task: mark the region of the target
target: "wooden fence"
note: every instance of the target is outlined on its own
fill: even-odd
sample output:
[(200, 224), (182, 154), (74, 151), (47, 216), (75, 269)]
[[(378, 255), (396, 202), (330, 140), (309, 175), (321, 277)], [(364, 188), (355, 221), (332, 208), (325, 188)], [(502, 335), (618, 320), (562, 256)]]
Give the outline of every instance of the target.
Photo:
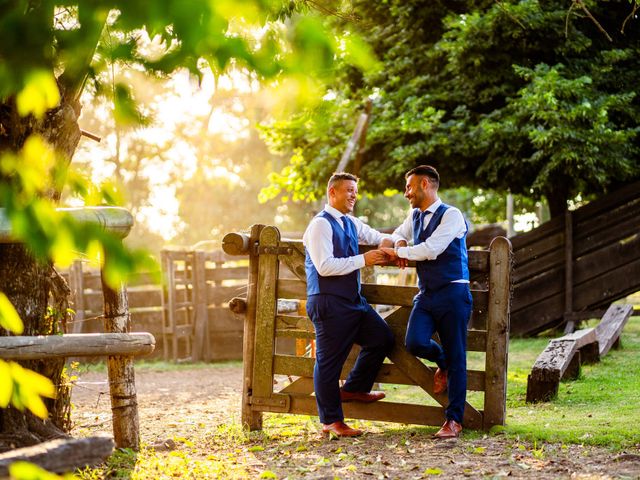
[(511, 318), (511, 332), (515, 335), (531, 335), (567, 322), (570, 330), (581, 319), (601, 317), (608, 305), (640, 289), (640, 182), (636, 182), (573, 211), (568, 211), (565, 217), (557, 217), (533, 230), (512, 238), (515, 261), (513, 276), (514, 290)]
[[(242, 322), (226, 307), (232, 297), (245, 294), (248, 268), (248, 260), (229, 257), (221, 251), (204, 251), (181, 248), (161, 251), (162, 272), (145, 272), (129, 278), (127, 286), (129, 308), (133, 330), (151, 332), (159, 341), (153, 356), (176, 360), (185, 359), (211, 361), (237, 359), (242, 359)], [(68, 328), (69, 333), (90, 333), (102, 331), (103, 315), (103, 296), (99, 269), (89, 267), (78, 259), (63, 275), (70, 285), (75, 316)]]
[[(73, 356), (107, 356), (107, 364), (112, 412), (115, 446), (137, 450), (139, 446), (139, 426), (133, 356), (152, 352), (156, 341), (153, 336), (148, 333), (131, 334), (131, 326), (128, 308), (126, 287), (122, 282), (114, 288), (97, 277), (100, 284), (102, 311), (101, 317), (105, 334), (88, 335), (84, 334), (55, 336), (51, 335), (31, 336), (12, 336), (0, 337), (0, 358), (17, 360), (36, 359), (50, 359)], [(133, 224), (133, 217), (126, 209), (115, 207), (86, 207), (74, 209), (62, 209), (78, 221), (97, 224), (120, 239), (127, 236)], [(10, 230), (3, 230), (0, 234), (0, 241), (7, 243), (14, 243)], [(0, 225), (9, 225), (4, 209), (0, 209)]]
[[(289, 337), (308, 340), (314, 337), (313, 325), (307, 317), (300, 315), (282, 315), (277, 312), (278, 299), (306, 299), (306, 290), (304, 264), (304, 248), (299, 240), (283, 240), (276, 227), (253, 225), (250, 236), (233, 233), (225, 236), (223, 248), (230, 255), (250, 255), (248, 294), (245, 300), (235, 298), (234, 305), (242, 304), (245, 311), (244, 333), (242, 422), (251, 429), (261, 429), (263, 412), (274, 412), (317, 415), (312, 379), (314, 359), (298, 352), (294, 355), (280, 353), (275, 345), (278, 338)], [(468, 390), (484, 392), (482, 409), (466, 403), (464, 423), (468, 428), (485, 429), (505, 422), (506, 385), (510, 298), (511, 253), (509, 240), (499, 237), (493, 241), (489, 250), (469, 251), (470, 268), (479, 283), (487, 288), (471, 289), (474, 301), (473, 320), (468, 336), (469, 351), (484, 352), (484, 369), (468, 371)], [(407, 323), (417, 287), (391, 286), (362, 283), (362, 292), (371, 304), (392, 306), (384, 316), (395, 334), (396, 344), (389, 356), (391, 363), (384, 364), (376, 380), (380, 383), (414, 385), (433, 398), (439, 406), (408, 404), (385, 401), (368, 404), (348, 403), (344, 407), (346, 417), (440, 426), (444, 420), (444, 407), (447, 403), (446, 395), (433, 394), (433, 377), (435, 370), (407, 352), (403, 345)], [(280, 264), (284, 265), (293, 273), (294, 279), (283, 278)], [(349, 359), (340, 377), (345, 379), (354, 362)], [(283, 382), (275, 383), (275, 376), (292, 380), (282, 388)]]
[(242, 351), (242, 322), (228, 308), (228, 303), (233, 297), (247, 293), (246, 281), (248, 273), (248, 261), (244, 259), (232, 258), (219, 251), (210, 251), (186, 249), (165, 250), (161, 253), (163, 273), (167, 283), (163, 298), (163, 308), (162, 333), (164, 358), (176, 360), (183, 358), (208, 361), (217, 360), (240, 359)]

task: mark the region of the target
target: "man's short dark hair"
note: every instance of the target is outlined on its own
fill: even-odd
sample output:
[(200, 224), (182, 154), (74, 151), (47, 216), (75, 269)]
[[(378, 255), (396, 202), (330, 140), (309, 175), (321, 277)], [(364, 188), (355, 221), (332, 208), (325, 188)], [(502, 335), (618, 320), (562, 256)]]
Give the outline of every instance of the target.
[(353, 181), (357, 183), (359, 181), (358, 177), (350, 173), (344, 172), (335, 172), (330, 178), (327, 185), (327, 190), (336, 183), (340, 181), (347, 180)]
[(436, 186), (439, 186), (440, 177), (437, 171), (433, 166), (427, 165), (421, 165), (409, 170), (405, 175), (405, 179), (412, 175), (424, 176), (428, 177), (431, 182), (436, 184)]

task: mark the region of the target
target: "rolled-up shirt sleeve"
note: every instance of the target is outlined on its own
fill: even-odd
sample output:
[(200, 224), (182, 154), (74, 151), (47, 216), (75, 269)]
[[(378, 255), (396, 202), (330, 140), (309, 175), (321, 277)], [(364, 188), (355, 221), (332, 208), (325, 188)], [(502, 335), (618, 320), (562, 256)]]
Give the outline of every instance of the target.
[(364, 256), (361, 254), (351, 257), (339, 258), (334, 257), (333, 252), (332, 228), (328, 220), (320, 217), (316, 217), (311, 221), (304, 234), (303, 239), (303, 243), (319, 275), (324, 276), (329, 276), (346, 275), (365, 266)]

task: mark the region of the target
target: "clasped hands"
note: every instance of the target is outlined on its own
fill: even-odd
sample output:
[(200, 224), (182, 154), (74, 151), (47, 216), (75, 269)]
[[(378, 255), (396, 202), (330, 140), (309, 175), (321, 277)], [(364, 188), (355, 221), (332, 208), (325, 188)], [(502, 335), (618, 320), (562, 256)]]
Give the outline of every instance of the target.
[(405, 268), (408, 263), (407, 259), (398, 257), (395, 248), (390, 247), (388, 243), (384, 242), (380, 244), (378, 249), (369, 251), (364, 254), (365, 262), (367, 266), (393, 263), (401, 268)]

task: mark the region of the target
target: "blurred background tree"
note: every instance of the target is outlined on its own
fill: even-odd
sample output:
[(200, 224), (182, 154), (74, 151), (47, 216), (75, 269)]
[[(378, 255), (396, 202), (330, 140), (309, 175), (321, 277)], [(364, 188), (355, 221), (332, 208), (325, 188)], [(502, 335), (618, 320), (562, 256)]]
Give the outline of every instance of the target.
[[(232, 67), (263, 81), (272, 88), (271, 104), (291, 107), (306, 98), (315, 98), (322, 79), (328, 78), (336, 55), (362, 67), (368, 60), (360, 50), (351, 55), (339, 38), (326, 32), (317, 16), (308, 15), (304, 2), (205, 0), (169, 0), (152, 4), (140, 0), (96, 2), (81, 0), (63, 3), (45, 0), (37, 2), (18, 1), (5, 4), (0, 13), (0, 204), (12, 227), (12, 243), (0, 243), (0, 286), (24, 322), (24, 335), (60, 333), (65, 308), (50, 310), (65, 303), (65, 293), (53, 266), (53, 260), (68, 262), (74, 254), (92, 249), (114, 260), (103, 267), (120, 279), (148, 257), (122, 248), (99, 229), (75, 224), (55, 209), (66, 185), (65, 197), (85, 205), (113, 203), (119, 197), (116, 187), (97, 188), (81, 178), (89, 173), (68, 168), (82, 136), (78, 123), (85, 92), (110, 100), (115, 131), (114, 148), (105, 159), (116, 165), (112, 175), (136, 191), (129, 199), (141, 215), (152, 195), (150, 170), (177, 180), (191, 167), (184, 165), (169, 171), (160, 161), (171, 156), (192, 134), (187, 124), (182, 137), (174, 146), (169, 138), (138, 142), (139, 126), (150, 125), (152, 114), (136, 101), (154, 93), (136, 88), (144, 76), (162, 77), (184, 68), (196, 79), (201, 79), (205, 71), (218, 77)], [(13, 409), (0, 410), (0, 449), (32, 443), (62, 434), (59, 406), (65, 401), (47, 402), (53, 423)], [(30, 366), (60, 385), (63, 362), (32, 362)]]
[(365, 73), (340, 64), (334, 83), (328, 85), (323, 104), (288, 119), (272, 122), (266, 137), (273, 151), (290, 152), (290, 164), (273, 176), (264, 196), (306, 197), (319, 194), (355, 124), (358, 112), (367, 98), (373, 99), (373, 114), (361, 171), (363, 190), (374, 193), (403, 188), (403, 173), (420, 163), (433, 164), (442, 174), (444, 188), (463, 187), (496, 191), (501, 197), (510, 192), (547, 202), (552, 216), (563, 214), (568, 200), (581, 196), (584, 200), (640, 178), (638, 129), (640, 109), (637, 87), (640, 70), (640, 32), (633, 2), (619, 0), (610, 2), (512, 1), (477, 1), (433, 2), (422, 0), (371, 2), (353, 0), (348, 15), (329, 16), (336, 29), (358, 33), (379, 57), (382, 67)]

